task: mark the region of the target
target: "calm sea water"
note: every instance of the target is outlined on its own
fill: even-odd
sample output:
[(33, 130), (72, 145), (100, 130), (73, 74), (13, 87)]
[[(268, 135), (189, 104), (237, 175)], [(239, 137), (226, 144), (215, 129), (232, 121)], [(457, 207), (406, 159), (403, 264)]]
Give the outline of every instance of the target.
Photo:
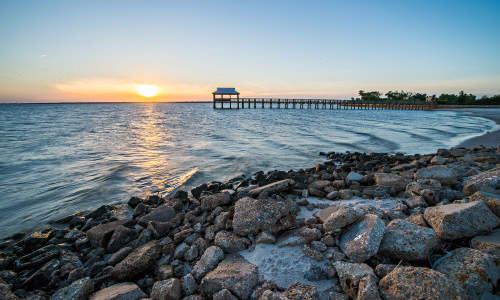
[(0, 105), (0, 238), (75, 212), (94, 208), (100, 205), (126, 201), (133, 195), (144, 195), (151, 192), (169, 193), (180, 186), (188, 188), (206, 181), (227, 179), (234, 176), (265, 170), (310, 167), (323, 158), (317, 156), (320, 151), (348, 151), (428, 153), (442, 147), (451, 147), (470, 137), (479, 135), (495, 127), (494, 122), (453, 111), (276, 110), (250, 110), (214, 111), (209, 103), (179, 104), (44, 104)]

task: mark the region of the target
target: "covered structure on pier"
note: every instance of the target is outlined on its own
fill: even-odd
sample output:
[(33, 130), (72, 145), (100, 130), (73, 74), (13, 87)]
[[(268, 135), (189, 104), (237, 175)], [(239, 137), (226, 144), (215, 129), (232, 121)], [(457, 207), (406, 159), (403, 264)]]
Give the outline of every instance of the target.
[(234, 88), (229, 88), (219, 87), (212, 93), (213, 95), (213, 109), (217, 108), (215, 103), (220, 103), (221, 107), (219, 108), (224, 108), (224, 103), (229, 103), (229, 108), (231, 108), (231, 100), (235, 98), (237, 99), (237, 103), (239, 104), (239, 95), (241, 94)]

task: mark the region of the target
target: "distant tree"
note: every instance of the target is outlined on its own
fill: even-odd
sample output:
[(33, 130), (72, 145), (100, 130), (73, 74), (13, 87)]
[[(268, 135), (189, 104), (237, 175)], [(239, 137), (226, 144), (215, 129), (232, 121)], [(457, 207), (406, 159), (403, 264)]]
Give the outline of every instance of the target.
[(460, 91), (460, 92), (457, 98), (457, 103), (461, 105), (466, 104), (474, 104), (475, 100), (476, 100), (476, 96), (471, 94), (465, 94), (464, 91)]
[(359, 90), (358, 94), (360, 95), (362, 101), (363, 100), (371, 101), (376, 100), (380, 100), (380, 97), (381, 93), (377, 91), (366, 92), (362, 90)]
[(439, 104), (457, 104), (458, 102), (458, 96), (453, 94), (442, 94), (438, 97), (437, 102)]
[(425, 102), (427, 97), (427, 94), (423, 93), (417, 93), (413, 95), (412, 95), (410, 100), (420, 102)]

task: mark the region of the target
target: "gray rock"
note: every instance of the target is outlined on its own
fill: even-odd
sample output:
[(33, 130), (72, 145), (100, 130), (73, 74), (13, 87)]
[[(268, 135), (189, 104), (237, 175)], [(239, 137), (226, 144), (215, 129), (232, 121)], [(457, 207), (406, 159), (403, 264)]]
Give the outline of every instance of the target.
[(451, 204), (432, 207), (427, 208), (424, 213), (424, 217), (427, 223), (433, 228), (440, 239), (452, 240), (466, 237), (470, 237), (490, 231), (500, 223), (500, 219), (492, 213), (486, 204), (482, 201), (476, 201), (474, 202), (459, 204)]
[(460, 248), (452, 251), (446, 256), (441, 259), (435, 268), (435, 270), (447, 275), (452, 279), (460, 283), (468, 296), (472, 299), (479, 299), (483, 293), (492, 291), (493, 287), (490, 282), (496, 283), (500, 276), (500, 268), (496, 265), (494, 257), (477, 250), (468, 248)]
[(256, 239), (256, 244), (273, 244), (276, 242), (276, 238), (271, 234), (267, 232), (264, 231), (264, 232), (259, 233)]
[(193, 268), (192, 273), (195, 278), (199, 280), (207, 273), (214, 269), (218, 264), (224, 257), (224, 251), (220, 248), (216, 246), (209, 246), (205, 251), (200, 259)]
[(264, 193), (269, 195), (289, 190), (291, 188), (295, 185), (295, 182), (291, 179), (284, 179), (267, 185), (250, 190), (247, 192), (253, 197), (257, 197), (259, 194)]
[(495, 194), (500, 194), (500, 168), (496, 168), (488, 171), (483, 172), (479, 174), (468, 178), (464, 185), (464, 195), (471, 195), (478, 191), (488, 192)]
[(131, 251), (132, 253), (133, 248), (129, 247), (125, 247), (112, 254), (111, 256), (108, 260), (107, 263), (112, 266), (113, 266), (120, 262), (121, 261), (130, 254)]
[(182, 278), (182, 289), (184, 293), (184, 295), (189, 295), (193, 294), (196, 290), (197, 288), (197, 284), (195, 279), (192, 274), (188, 274), (183, 277)]
[(176, 214), (175, 210), (172, 206), (168, 205), (164, 205), (154, 209), (149, 213), (141, 217), (137, 220), (139, 224), (145, 227), (147, 226), (148, 222), (152, 221), (153, 222), (167, 222), (174, 218)]
[(341, 205), (339, 206), (334, 206), (328, 207), (318, 212), (317, 216), (318, 215), (323, 224), (325, 231), (329, 232), (337, 230), (345, 227), (355, 222), (362, 217), (365, 213), (365, 211), (360, 209), (357, 207), (347, 206)]
[(202, 195), (200, 199), (201, 201), (201, 208), (204, 210), (212, 210), (219, 206), (221, 206), (226, 205), (231, 203), (231, 194), (228, 192), (221, 192), (216, 194), (208, 195)]
[(397, 265), (391, 264), (378, 264), (375, 269), (375, 273), (379, 278), (383, 278), (385, 276), (397, 267)]
[(500, 259), (500, 229), (497, 228), (487, 235), (476, 236), (471, 240), (471, 244), (472, 248), (473, 248), (488, 254), (493, 255)]
[(51, 300), (86, 300), (90, 295), (93, 291), (94, 288), (93, 281), (90, 277), (86, 277), (75, 281), (69, 285), (65, 287), (58, 290), (52, 295)]
[(495, 215), (500, 217), (500, 195), (492, 194), (492, 193), (477, 191), (479, 192), (477, 192), (470, 196), (470, 200), (473, 201), (484, 201)]
[(352, 263), (341, 261), (335, 261), (333, 264), (336, 270), (339, 277), (340, 283), (344, 292), (354, 299), (357, 297), (360, 280), (366, 276), (371, 276), (375, 277), (375, 273), (373, 271), (371, 267), (363, 263)]
[(339, 192), (337, 191), (332, 191), (330, 192), (326, 195), (326, 197), (327, 199), (332, 200), (337, 199), (339, 195)]
[(342, 189), (340, 190), (339, 191), (339, 198), (344, 200), (348, 200), (352, 198), (354, 196), (352, 190), (348, 189)]
[(191, 247), (186, 243), (182, 242), (175, 248), (174, 253), (174, 258), (179, 259), (179, 258), (183, 258), (185, 254), (188, 250)]
[(107, 245), (107, 251), (112, 253), (115, 252), (123, 247), (133, 240), (137, 237), (137, 232), (134, 230), (121, 225), (116, 227)]
[(409, 180), (406, 178), (396, 174), (390, 173), (375, 173), (374, 176), (375, 181), (377, 185), (384, 186), (390, 186), (393, 190), (394, 193), (398, 193), (404, 190), (405, 190), (407, 184)]
[(238, 300), (238, 298), (233, 295), (228, 289), (223, 289), (218, 292), (214, 294), (212, 299), (215, 300)]
[(435, 231), (427, 227), (422, 227), (401, 219), (394, 219), (386, 227), (384, 236), (381, 243), (379, 252), (388, 257), (401, 259), (408, 261), (419, 261), (426, 260), (438, 246), (438, 242)]
[(380, 299), (380, 297), (377, 284), (377, 280), (375, 276), (364, 276), (364, 277), (360, 279), (358, 286), (358, 294), (356, 300), (375, 300)]
[(353, 181), (359, 182), (360, 181), (363, 179), (363, 175), (353, 171), (352, 171), (347, 175), (346, 180), (347, 183), (351, 183)]
[(245, 197), (237, 201), (234, 208), (233, 225), (233, 232), (239, 235), (246, 235), (252, 233), (258, 233), (261, 231), (276, 232), (288, 229), (295, 225), (295, 217), (297, 210), (297, 206), (294, 200), (286, 199), (281, 200), (267, 199), (256, 199)]
[(258, 282), (258, 274), (257, 267), (249, 263), (240, 256), (234, 255), (223, 260), (217, 267), (217, 268), (210, 272), (202, 279), (200, 287), (204, 294), (210, 296), (223, 289), (227, 289), (239, 298), (244, 300), (248, 300), (254, 288)]
[(161, 253), (161, 247), (156, 240), (148, 243), (134, 250), (123, 260), (113, 267), (112, 274), (113, 279), (117, 281), (121, 281), (130, 280), (135, 278), (143, 274), (147, 271), (150, 270)]
[(119, 220), (117, 221), (110, 222), (98, 225), (93, 227), (87, 231), (87, 235), (91, 245), (95, 248), (101, 247), (106, 248), (108, 242), (116, 228), (127, 223), (129, 220)]
[(463, 289), (456, 281), (452, 280), (445, 275), (441, 273), (428, 268), (414, 267), (398, 267), (381, 279), (379, 283), (379, 291), (383, 299), (390, 300), (415, 299), (441, 299), (445, 300), (466, 299)]
[(182, 291), (181, 288), (181, 284), (179, 280), (175, 278), (155, 282), (151, 290), (151, 296), (152, 300), (176, 300), (181, 299), (181, 295)]
[(408, 183), (406, 187), (406, 194), (411, 197), (414, 196), (420, 196), (424, 197), (425, 201), (431, 205), (435, 205), (439, 201), (439, 197), (442, 186), (440, 182), (434, 179), (429, 178), (425, 179), (420, 179), (416, 181)]
[(368, 259), (377, 253), (382, 239), (384, 235), (385, 228), (385, 224), (377, 215), (367, 214), (356, 223), (348, 228), (346, 232), (342, 236), (340, 240), (340, 248), (353, 262), (362, 262)]
[(444, 166), (431, 166), (418, 170), (415, 174), (415, 180), (424, 179), (433, 179), (438, 180), (441, 184), (446, 185), (453, 185), (457, 183), (457, 176), (453, 170)]
[(100, 290), (93, 294), (89, 299), (92, 300), (139, 300), (146, 297), (146, 295), (136, 284), (128, 282), (116, 284)]
[(232, 233), (225, 231), (221, 231), (216, 234), (214, 241), (215, 245), (219, 247), (225, 251), (223, 252), (230, 253), (235, 253), (242, 250), (246, 249), (251, 245), (250, 241), (246, 238), (240, 237)]

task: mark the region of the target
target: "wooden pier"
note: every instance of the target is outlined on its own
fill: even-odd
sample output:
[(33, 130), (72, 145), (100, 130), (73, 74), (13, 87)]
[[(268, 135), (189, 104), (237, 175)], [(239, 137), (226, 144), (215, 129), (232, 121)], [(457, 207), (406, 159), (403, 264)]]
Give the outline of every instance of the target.
[(385, 101), (373, 101), (349, 100), (327, 99), (305, 99), (271, 98), (239, 98), (239, 93), (237, 98), (213, 98), (213, 109), (262, 109), (266, 108), (273, 109), (309, 109), (354, 110), (429, 110), (437, 108), (435, 104), (421, 103), (398, 102)]

